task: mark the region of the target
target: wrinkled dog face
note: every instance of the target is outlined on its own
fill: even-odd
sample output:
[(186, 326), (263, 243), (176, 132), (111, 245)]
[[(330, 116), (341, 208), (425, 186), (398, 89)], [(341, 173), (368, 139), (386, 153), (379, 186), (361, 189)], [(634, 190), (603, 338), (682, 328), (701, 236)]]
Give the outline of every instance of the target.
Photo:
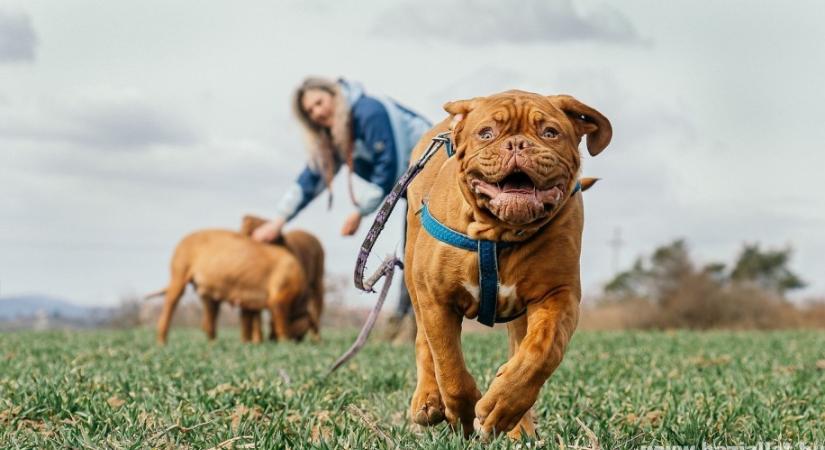
[(609, 143), (612, 133), (609, 121), (597, 111), (568, 96), (555, 96), (547, 97), (520, 91), (509, 91), (488, 97), (447, 103), (444, 109), (453, 116), (453, 132), (461, 170), (461, 187), (467, 201), (475, 208), (488, 212), (498, 220), (510, 226), (531, 226), (548, 221), (567, 199), (575, 185), (580, 166), (579, 144), (583, 135), (588, 135), (588, 149), (591, 155), (596, 155)]

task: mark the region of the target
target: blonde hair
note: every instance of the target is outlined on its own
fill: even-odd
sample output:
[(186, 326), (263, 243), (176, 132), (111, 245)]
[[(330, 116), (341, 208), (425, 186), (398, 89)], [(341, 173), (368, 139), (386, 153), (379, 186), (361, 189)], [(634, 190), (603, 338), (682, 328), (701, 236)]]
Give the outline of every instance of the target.
[[(332, 192), (331, 185), (335, 170), (336, 160), (344, 161), (352, 173), (352, 162), (353, 144), (350, 108), (344, 96), (338, 83), (330, 79), (318, 77), (307, 77), (294, 92), (293, 101), (293, 111), (304, 131), (311, 167), (322, 174), (327, 187), (330, 193), (329, 205), (332, 201)], [(309, 90), (318, 90), (326, 92), (332, 96), (334, 109), (332, 129), (313, 122), (303, 107), (303, 97)], [(351, 185), (350, 180), (350, 195), (356, 205)]]

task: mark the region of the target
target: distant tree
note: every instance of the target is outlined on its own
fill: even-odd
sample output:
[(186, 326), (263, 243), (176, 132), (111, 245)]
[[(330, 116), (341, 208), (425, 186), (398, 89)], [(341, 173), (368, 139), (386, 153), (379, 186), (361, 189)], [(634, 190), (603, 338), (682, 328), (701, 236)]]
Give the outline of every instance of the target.
[(605, 285), (602, 301), (614, 305), (621, 304), (631, 309), (624, 320), (644, 328), (685, 328), (702, 329), (720, 327), (778, 328), (784, 326), (796, 326), (798, 318), (789, 303), (782, 299), (786, 291), (804, 286), (804, 282), (788, 268), (791, 249), (763, 251), (756, 245), (745, 245), (734, 265), (729, 270), (724, 263), (716, 262), (703, 265), (695, 264), (691, 258), (687, 244), (681, 239), (656, 248), (649, 257), (637, 259), (631, 268), (618, 274)]
[(644, 268), (642, 258), (638, 258), (631, 269), (619, 273), (611, 280), (607, 283), (604, 289), (607, 293), (624, 297), (640, 297), (644, 295), (645, 287), (649, 277), (648, 273)]
[(654, 294), (660, 302), (665, 302), (674, 297), (675, 292), (679, 290), (680, 285), (695, 272), (693, 263), (690, 258), (687, 245), (683, 239), (678, 239), (667, 245), (657, 248), (654, 252), (651, 258), (651, 273), (654, 286)]
[(709, 263), (704, 266), (702, 272), (718, 283), (723, 283), (727, 280), (726, 268), (726, 264), (719, 262), (712, 262), (714, 263)]
[(730, 275), (730, 279), (735, 282), (748, 282), (753, 283), (763, 289), (773, 291), (783, 296), (787, 291), (804, 287), (806, 283), (788, 268), (789, 261), (793, 251), (790, 247), (780, 250), (761, 250), (759, 244), (745, 244), (741, 251)]
[(683, 239), (678, 239), (666, 245), (656, 248), (650, 258), (649, 264), (645, 264), (642, 258), (638, 258), (631, 269), (618, 274), (605, 285), (605, 293), (622, 298), (645, 298), (658, 302), (665, 301), (673, 295), (684, 279), (695, 272), (694, 266), (690, 258), (688, 248)]

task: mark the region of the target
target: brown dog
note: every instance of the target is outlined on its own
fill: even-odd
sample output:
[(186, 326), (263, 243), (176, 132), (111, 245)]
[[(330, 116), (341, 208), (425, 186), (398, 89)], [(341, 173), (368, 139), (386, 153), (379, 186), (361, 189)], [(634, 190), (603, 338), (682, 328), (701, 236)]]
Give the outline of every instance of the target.
[[(431, 425), (446, 418), (453, 427), (462, 427), (466, 436), (474, 429), (483, 437), (507, 431), (514, 439), (523, 434), (535, 436), (532, 407), (544, 382), (558, 366), (577, 324), (581, 294), (579, 264), (583, 219), (582, 195), (574, 192), (581, 165), (578, 145), (585, 134), (590, 155), (600, 154), (612, 138), (610, 122), (597, 111), (569, 96), (546, 96), (511, 90), (497, 95), (447, 103), (444, 108), (450, 115), (419, 142), (411, 160), (416, 161), (435, 134), (451, 130), (455, 153), (452, 158), (439, 151), (410, 186), (405, 268), (405, 276), (413, 301), (418, 328), (416, 342), (417, 386), (411, 401), (411, 418), (420, 425)], [(477, 240), (488, 240), (509, 246), (498, 251), (497, 317), (509, 317), (526, 310), (526, 314), (508, 323), (510, 358), (499, 370), (483, 397), (463, 360), (460, 337), (462, 317), (475, 318), (479, 313), (479, 254), (437, 240), (423, 228), (419, 211), (425, 201), (432, 216), (447, 227)], [(582, 181), (584, 189), (595, 180)]]
[[(293, 230), (281, 236), (275, 244), (284, 246), (300, 261), (307, 280), (307, 305), (310, 331), (316, 341), (320, 338), (320, 318), (323, 311), (324, 288), (323, 284), (325, 255), (320, 241), (310, 233), (300, 230)], [(247, 215), (242, 218), (241, 235), (250, 236), (255, 229), (264, 224), (267, 220), (251, 215)], [(242, 326), (245, 331), (251, 326), (253, 330), (252, 334), (256, 328), (260, 334), (260, 312), (248, 311), (242, 311)], [(251, 325), (247, 325), (248, 321), (252, 321)], [(251, 317), (244, 316), (251, 313)]]
[(165, 303), (158, 322), (157, 337), (160, 344), (166, 344), (171, 317), (187, 284), (193, 283), (204, 305), (203, 328), (209, 339), (214, 339), (216, 334), (215, 326), (220, 302), (226, 301), (242, 308), (243, 340), (261, 341), (260, 322), (255, 333), (255, 326), (251, 318), (263, 309), (269, 309), (272, 317), (272, 335), (280, 341), (288, 338), (299, 339), (308, 331), (311, 322), (307, 308), (307, 282), (301, 263), (291, 252), (281, 246), (258, 243), (240, 233), (226, 230), (203, 230), (188, 235), (176, 246), (171, 265), (171, 280), (164, 291)]

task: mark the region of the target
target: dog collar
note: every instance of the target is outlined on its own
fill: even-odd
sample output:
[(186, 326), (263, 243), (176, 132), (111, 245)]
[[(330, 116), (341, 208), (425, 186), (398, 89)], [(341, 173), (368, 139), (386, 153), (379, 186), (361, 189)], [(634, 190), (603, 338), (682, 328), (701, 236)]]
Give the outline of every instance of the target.
[[(512, 247), (515, 243), (473, 239), (466, 235), (451, 229), (440, 222), (431, 214), (426, 203), (423, 204), (419, 212), (422, 226), (432, 237), (451, 246), (478, 253), (479, 283), (480, 290), (479, 297), (479, 309), (477, 320), (484, 325), (491, 327), (496, 323), (505, 323), (515, 319), (524, 314), (526, 309), (512, 316), (500, 318), (496, 315), (499, 285), (498, 266), (498, 250)], [(581, 184), (577, 182), (571, 196), (581, 190)]]

